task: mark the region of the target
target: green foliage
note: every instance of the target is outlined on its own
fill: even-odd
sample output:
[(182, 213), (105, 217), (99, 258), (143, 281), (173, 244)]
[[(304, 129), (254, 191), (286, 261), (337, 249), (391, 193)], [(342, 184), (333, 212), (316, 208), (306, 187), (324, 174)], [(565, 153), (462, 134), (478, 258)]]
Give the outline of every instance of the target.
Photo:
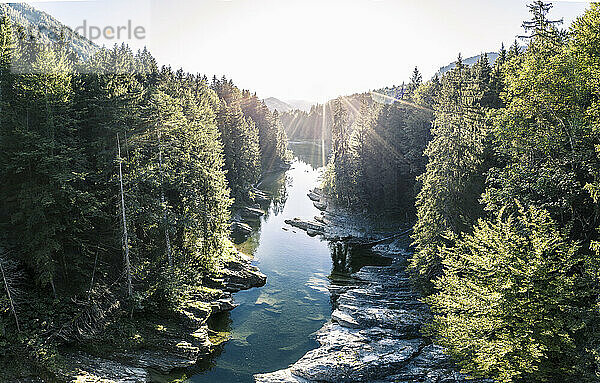
[(598, 292), (597, 259), (592, 263), (579, 244), (568, 239), (567, 232), (561, 231), (546, 211), (531, 207), (518, 209), (518, 214), (507, 216), (502, 208), (492, 220), (480, 220), (471, 234), (461, 236), (453, 247), (443, 248), (445, 274), (434, 283), (438, 292), (427, 299), (436, 315), (431, 330), (461, 363), (467, 372), (476, 376), (491, 377), (501, 382), (533, 381), (596, 382), (594, 357), (589, 347), (598, 344), (596, 329), (600, 321), (600, 313), (594, 303)]
[[(11, 345), (1, 351), (7, 355), (19, 355), (37, 365), (53, 369), (59, 361), (57, 348), (62, 342), (87, 341), (99, 335), (109, 322), (118, 323), (125, 317), (142, 317), (150, 310), (173, 315), (200, 286), (207, 275), (217, 272), (223, 260), (233, 251), (229, 238), (231, 194), (243, 200), (264, 170), (271, 169), (287, 159), (286, 138), (277, 115), (271, 114), (255, 96), (238, 90), (231, 81), (225, 82), (229, 90), (216, 94), (205, 77), (158, 67), (147, 49), (134, 53), (126, 45), (100, 49), (85, 62), (76, 62), (68, 46), (37, 44), (19, 45), (13, 37), (11, 23), (3, 18), (0, 22), (0, 196), (0, 257), (6, 262), (9, 284), (0, 283), (0, 344)], [(17, 310), (12, 310), (7, 291), (20, 291)], [(124, 249), (128, 249), (130, 269), (123, 267)], [(132, 295), (128, 290), (128, 278), (132, 278)], [(22, 332), (17, 331), (17, 316)], [(124, 203), (121, 207), (121, 183)]]
[(235, 198), (243, 200), (247, 197), (248, 190), (257, 183), (260, 172), (260, 152), (258, 131), (253, 121), (245, 117), (239, 106), (228, 106), (224, 104), (219, 111), (218, 120), (218, 125), (220, 129), (222, 141), (224, 145), (225, 165), (227, 172), (227, 178), (232, 188), (232, 193)]
[[(229, 179), (234, 179), (242, 185), (244, 181), (251, 182), (256, 180), (256, 142), (257, 140), (260, 157), (260, 165), (263, 172), (277, 169), (280, 165), (288, 160), (289, 155), (287, 151), (287, 140), (285, 132), (277, 111), (271, 113), (263, 101), (259, 100), (257, 96), (246, 90), (240, 90), (232, 82), (224, 77), (220, 81), (214, 76), (211, 86), (223, 100), (225, 104), (221, 111), (220, 119), (223, 123), (222, 128), (223, 139), (234, 140), (226, 143), (226, 162), (228, 171), (232, 172)], [(233, 190), (237, 196), (246, 190)], [(246, 120), (245, 123), (239, 114), (238, 107)], [(247, 143), (239, 142), (240, 138), (247, 138)], [(243, 179), (235, 179), (235, 177), (240, 175)]]
[(413, 101), (417, 104), (429, 109), (433, 109), (437, 102), (438, 102), (437, 98), (439, 94), (440, 90), (440, 83), (439, 78), (436, 74), (431, 80), (421, 84), (416, 88), (412, 96)]
[(425, 154), (429, 159), (425, 172), (421, 177), (422, 187), (416, 199), (417, 217), (413, 237), (416, 248), (410, 267), (418, 282), (425, 291), (431, 288), (430, 281), (441, 274), (441, 258), (437, 247), (451, 240), (453, 236), (469, 229), (473, 223), (482, 213), (482, 208), (478, 201), (483, 190), (485, 179), (484, 173), (490, 165), (489, 155), (491, 144), (489, 138), (489, 124), (485, 115), (489, 100), (494, 98), (490, 89), (491, 71), (485, 55), (472, 68), (464, 67), (459, 55), (457, 66), (443, 76), (435, 108), (432, 134), (433, 138), (425, 150)]
[(404, 103), (370, 105), (366, 100), (362, 105), (358, 116), (351, 127), (346, 119), (347, 113), (340, 102), (333, 102), (334, 120), (332, 132), (332, 155), (325, 178), (325, 190), (340, 203), (359, 210), (372, 209), (398, 214), (405, 220), (412, 213), (416, 189), (416, 177), (424, 171), (425, 161), (422, 153), (429, 139), (431, 114), (428, 110)]
[[(550, 6), (538, 1), (531, 5), (533, 20), (525, 24), (532, 33), (524, 51), (515, 43), (507, 53), (502, 50), (491, 72), (487, 98), (485, 90), (476, 110), (488, 117), (482, 132), (489, 132), (484, 141), (461, 139), (471, 147), (469, 162), (455, 160), (459, 146), (451, 145), (452, 132), (438, 133), (437, 112), (431, 149), (441, 137), (447, 137), (440, 149), (452, 146), (451, 152), (431, 157), (418, 204), (419, 213), (415, 231), (416, 252), (411, 262), (418, 281), (435, 281), (428, 291), (433, 294), (428, 299), (436, 315), (430, 331), (437, 341), (446, 346), (466, 370), (474, 375), (491, 377), (503, 382), (596, 382), (599, 377), (598, 325), (600, 317), (598, 279), (598, 182), (600, 165), (597, 154), (599, 113), (600, 7), (596, 3), (573, 24), (568, 35), (557, 30), (546, 17)], [(455, 185), (453, 199), (441, 199), (448, 185)], [(433, 169), (449, 168), (451, 172), (429, 179)], [(481, 65), (474, 78), (486, 79), (488, 71)], [(453, 132), (468, 126), (468, 121), (459, 121)], [(458, 174), (470, 175), (467, 179), (452, 178)], [(444, 103), (442, 78), (442, 94), (437, 102)], [(460, 163), (472, 165), (466, 168), (456, 167)], [(461, 116), (460, 110), (453, 110), (453, 116)], [(461, 98), (459, 94), (451, 97), (455, 102)], [(483, 216), (475, 226), (474, 219)]]

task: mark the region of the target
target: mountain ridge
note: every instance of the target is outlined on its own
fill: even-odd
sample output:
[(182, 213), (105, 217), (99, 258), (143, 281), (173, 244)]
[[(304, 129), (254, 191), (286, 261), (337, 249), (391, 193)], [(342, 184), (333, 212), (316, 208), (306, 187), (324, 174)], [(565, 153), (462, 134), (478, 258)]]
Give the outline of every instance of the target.
[(85, 59), (91, 56), (95, 51), (99, 49), (99, 46), (88, 39), (80, 35), (64, 24), (52, 16), (29, 5), (24, 3), (0, 3), (0, 16), (6, 16), (16, 27), (18, 39), (35, 39), (42, 43), (59, 43), (61, 40), (68, 41), (73, 51), (80, 59)]

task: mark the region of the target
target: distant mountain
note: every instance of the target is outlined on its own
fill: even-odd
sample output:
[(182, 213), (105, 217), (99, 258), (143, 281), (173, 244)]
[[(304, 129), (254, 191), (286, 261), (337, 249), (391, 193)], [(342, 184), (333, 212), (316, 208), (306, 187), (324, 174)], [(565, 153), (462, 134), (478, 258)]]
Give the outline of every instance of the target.
[[(458, 61), (455, 61), (443, 67), (438, 70), (437, 75), (440, 76), (455, 67)], [(483, 54), (478, 55), (474, 56), (464, 59), (463, 58), (463, 63), (468, 66), (469, 66), (477, 62)], [(498, 53), (494, 52), (486, 52), (490, 65), (493, 64), (498, 57)]]
[(281, 113), (284, 113), (294, 109), (295, 108), (291, 105), (274, 97), (270, 97), (263, 100), (271, 112), (275, 110), (276, 110)]
[(309, 112), (312, 106), (316, 104), (316, 103), (304, 100), (289, 100), (286, 102), (294, 108), (292, 109), (297, 109), (302, 111)]
[(304, 100), (293, 100), (283, 101), (274, 97), (265, 98), (264, 101), (268, 108), (272, 111), (276, 110), (281, 113), (288, 112), (294, 110), (300, 110), (305, 112), (309, 112), (311, 108), (315, 103)]
[(35, 39), (43, 43), (56, 43), (61, 41), (68, 41), (74, 51), (79, 57), (84, 59), (92, 55), (99, 47), (91, 41), (76, 33), (68, 27), (46, 13), (38, 10), (24, 3), (0, 3), (0, 16), (7, 16), (16, 27), (17, 37), (23, 39)]

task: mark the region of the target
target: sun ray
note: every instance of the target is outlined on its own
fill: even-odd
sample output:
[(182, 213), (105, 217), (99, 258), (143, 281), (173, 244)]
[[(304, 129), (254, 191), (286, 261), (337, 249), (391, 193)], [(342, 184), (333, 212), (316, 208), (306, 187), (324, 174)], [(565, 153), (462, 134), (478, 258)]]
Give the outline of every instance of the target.
[(372, 91), (371, 90), (371, 94), (374, 95), (385, 98), (385, 99), (392, 100), (411, 107), (431, 112), (434, 112), (434, 110), (414, 103), (409, 101), (400, 99), (383, 94), (378, 92)]

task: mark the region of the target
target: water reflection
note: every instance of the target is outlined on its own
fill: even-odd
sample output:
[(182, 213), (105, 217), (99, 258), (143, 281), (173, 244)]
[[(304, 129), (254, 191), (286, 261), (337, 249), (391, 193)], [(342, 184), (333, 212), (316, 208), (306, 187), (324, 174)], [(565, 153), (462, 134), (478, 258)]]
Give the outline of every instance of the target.
[(336, 308), (338, 296), (345, 291), (344, 286), (353, 285), (360, 282), (351, 275), (358, 271), (364, 266), (386, 266), (391, 264), (391, 259), (386, 257), (381, 256), (369, 249), (357, 248), (353, 247), (342, 241), (334, 241), (329, 244), (331, 255), (331, 259), (332, 265), (329, 279), (331, 283), (330, 288), (330, 302), (332, 311)]
[(348, 249), (350, 248), (346, 243), (339, 241), (337, 242), (331, 242), (330, 245), (332, 261), (332, 270), (331, 274), (332, 276), (337, 274), (346, 275), (351, 273), (351, 261), (351, 254)]
[(285, 368), (318, 345), (313, 335), (330, 319), (331, 310), (335, 303), (335, 286), (352, 283), (351, 274), (365, 264), (380, 264), (385, 261), (376, 257), (369, 251), (350, 248), (343, 242), (329, 243), (318, 237), (310, 237), (303, 232), (285, 224), (283, 220), (298, 217), (309, 218), (320, 213), (306, 196), (307, 192), (319, 184), (325, 152), (313, 143), (289, 143), (296, 157), (291, 169), (285, 173), (267, 175), (259, 187), (273, 195), (274, 199), (270, 204), (265, 215), (257, 220), (257, 230), (244, 242), (238, 245), (239, 250), (254, 256), (255, 262), (267, 277), (267, 283), (264, 287), (235, 293), (235, 300), (239, 305), (236, 309), (212, 320), (210, 326), (214, 333), (229, 339), (216, 355), (198, 365), (189, 382), (254, 382), (253, 374), (273, 371)]
[(331, 151), (330, 149), (331, 145), (328, 143), (322, 146), (321, 141), (289, 141), (289, 147), (297, 158), (312, 166), (313, 169), (318, 169), (325, 166)]
[(258, 186), (262, 190), (267, 191), (272, 198), (266, 214), (266, 219), (271, 214), (277, 215), (282, 212), (288, 197), (287, 187), (289, 186), (290, 180), (286, 172), (277, 172), (275, 173), (271, 173), (265, 176)]
[(240, 305), (225, 317), (231, 320), (229, 339), (224, 345), (221, 353), (188, 380), (192, 382), (253, 382), (253, 374), (281, 369), (296, 361), (309, 350), (318, 346), (313, 335), (330, 317), (330, 305), (328, 292), (331, 257), (327, 242), (290, 227), (284, 223), (285, 219), (311, 216), (320, 213), (306, 196), (307, 192), (319, 184), (320, 171), (301, 159), (310, 158), (310, 151), (307, 156), (299, 156), (285, 174), (269, 174), (258, 187), (273, 195), (274, 199), (265, 215), (258, 220), (259, 224), (256, 231), (244, 242), (237, 246), (243, 251), (254, 256), (255, 262), (267, 277), (267, 283), (264, 287), (235, 293), (235, 301)]

